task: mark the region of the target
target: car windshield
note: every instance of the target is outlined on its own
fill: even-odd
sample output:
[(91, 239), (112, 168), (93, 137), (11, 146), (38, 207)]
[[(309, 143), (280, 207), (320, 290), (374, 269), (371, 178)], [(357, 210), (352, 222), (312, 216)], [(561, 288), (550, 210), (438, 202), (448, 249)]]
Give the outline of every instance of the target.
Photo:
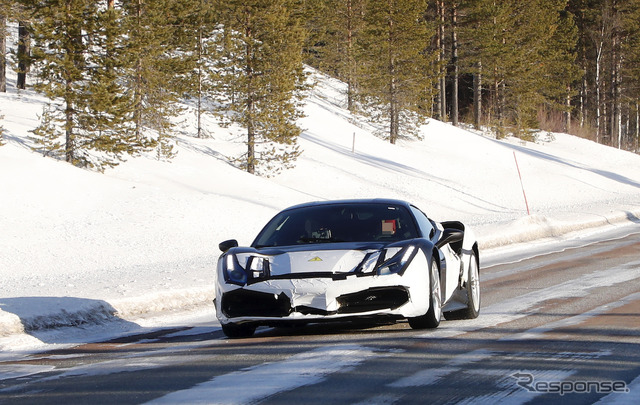
[(391, 242), (414, 238), (418, 237), (417, 229), (409, 211), (404, 207), (399, 205), (376, 203), (344, 203), (337, 204), (302, 207), (284, 211), (275, 216), (263, 229), (254, 242), (253, 247), (265, 247), (299, 245), (313, 243), (362, 242), (380, 241)]

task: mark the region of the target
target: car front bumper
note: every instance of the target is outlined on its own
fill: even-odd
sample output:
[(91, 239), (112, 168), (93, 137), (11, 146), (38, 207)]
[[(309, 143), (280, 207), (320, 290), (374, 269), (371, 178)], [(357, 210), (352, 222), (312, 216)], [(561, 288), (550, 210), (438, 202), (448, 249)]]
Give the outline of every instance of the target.
[(241, 287), (222, 283), (217, 285), (216, 313), (221, 323), (237, 323), (254, 322), (260, 324), (270, 324), (286, 322), (313, 322), (345, 319), (343, 318), (388, 315), (404, 318), (424, 315), (429, 307), (429, 281), (427, 272), (423, 270), (424, 263), (412, 263), (404, 274), (358, 276), (354, 274), (336, 279), (328, 277), (308, 278), (278, 279), (267, 280)]

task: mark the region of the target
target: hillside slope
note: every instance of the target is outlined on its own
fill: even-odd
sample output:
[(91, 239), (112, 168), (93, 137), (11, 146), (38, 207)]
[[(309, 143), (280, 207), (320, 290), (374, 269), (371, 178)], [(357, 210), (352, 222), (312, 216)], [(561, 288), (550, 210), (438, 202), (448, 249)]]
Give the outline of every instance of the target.
[[(3, 280), (0, 295), (0, 321), (12, 322), (13, 330), (51, 326), (46, 314), (73, 313), (73, 308), (90, 307), (78, 315), (80, 322), (96, 308), (107, 317), (115, 311), (126, 317), (149, 311), (161, 311), (211, 300), (212, 278), (220, 240), (235, 238), (246, 245), (272, 215), (284, 207), (305, 201), (365, 197), (389, 197), (411, 200), (436, 220), (460, 220), (475, 228), (483, 250), (620, 221), (636, 221), (640, 213), (640, 156), (563, 134), (543, 135), (539, 143), (526, 143), (516, 139), (501, 140), (432, 120), (422, 128), (422, 140), (401, 139), (395, 146), (373, 135), (370, 124), (344, 110), (344, 84), (316, 72), (312, 73), (318, 84), (308, 96), (301, 125), (305, 130), (299, 142), (303, 152), (295, 167), (269, 179), (252, 176), (229, 165), (227, 156), (243, 152), (243, 132), (239, 127), (221, 128), (211, 119), (205, 121), (212, 138), (198, 139), (187, 135), (194, 132), (193, 114), (186, 114), (177, 134), (177, 157), (171, 162), (156, 161), (153, 156), (137, 157), (103, 174), (77, 168), (32, 152), (29, 130), (35, 127), (45, 99), (29, 90), (19, 92), (11, 86), (0, 98), (6, 145), (0, 147), (0, 267)], [(531, 214), (527, 212), (516, 165), (517, 159)], [(65, 316), (55, 322), (65, 324)]]

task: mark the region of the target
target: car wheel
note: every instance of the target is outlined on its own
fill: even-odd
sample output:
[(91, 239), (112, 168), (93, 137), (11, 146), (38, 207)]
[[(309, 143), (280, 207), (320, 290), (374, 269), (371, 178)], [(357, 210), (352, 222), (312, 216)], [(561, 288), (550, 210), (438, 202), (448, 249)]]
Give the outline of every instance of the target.
[(465, 288), (467, 297), (467, 306), (466, 308), (446, 313), (445, 316), (448, 319), (473, 319), (478, 317), (480, 310), (480, 295), (479, 272), (478, 264), (475, 253), (471, 253), (469, 262), (467, 280)]
[(223, 333), (229, 338), (244, 338), (251, 337), (254, 333), (256, 329), (255, 325), (247, 323), (243, 324), (228, 323), (226, 324), (221, 324)]
[(430, 291), (429, 308), (425, 315), (411, 318), (408, 319), (410, 326), (414, 329), (437, 328), (440, 323), (442, 315), (442, 299), (438, 266), (435, 260), (432, 260), (430, 271)]

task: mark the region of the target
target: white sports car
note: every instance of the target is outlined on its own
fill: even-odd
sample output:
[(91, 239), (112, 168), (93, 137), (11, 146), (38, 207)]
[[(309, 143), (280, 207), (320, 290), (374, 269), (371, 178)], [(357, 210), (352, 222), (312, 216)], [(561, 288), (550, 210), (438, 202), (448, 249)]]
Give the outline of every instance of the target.
[(236, 240), (223, 241), (219, 246), (223, 253), (218, 260), (215, 303), (217, 316), (227, 337), (235, 338), (251, 336), (259, 325), (277, 326), (281, 324), (319, 322), (360, 317), (384, 316), (408, 320), (410, 327), (417, 329), (438, 327), (444, 311), (446, 318), (476, 318), (480, 309), (479, 264), (478, 245), (471, 230), (459, 222), (434, 222), (415, 206), (403, 201), (383, 199), (316, 202), (290, 207), (277, 214), (260, 232), (250, 247), (239, 247)]

